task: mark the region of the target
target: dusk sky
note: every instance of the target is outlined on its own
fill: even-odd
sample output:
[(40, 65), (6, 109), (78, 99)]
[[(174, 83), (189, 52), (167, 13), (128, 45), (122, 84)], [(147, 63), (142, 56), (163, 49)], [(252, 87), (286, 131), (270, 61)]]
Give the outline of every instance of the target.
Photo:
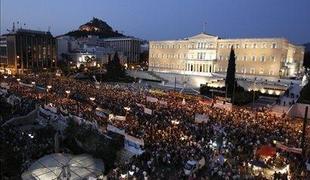
[(207, 22), (206, 32), (225, 38), (251, 37), (284, 37), (295, 43), (301, 43), (310, 42), (310, 0), (157, 0), (155, 1), (147, 0), (62, 0), (1, 0), (1, 33), (7, 32), (6, 29), (12, 29), (12, 23), (17, 21), (27, 24), (26, 28), (38, 30), (47, 30), (51, 25), (51, 32), (56, 36), (78, 28), (82, 24), (88, 21), (93, 17), (97, 17), (104, 20), (113, 28), (129, 35), (149, 40), (177, 39), (194, 35), (203, 31), (203, 23)]

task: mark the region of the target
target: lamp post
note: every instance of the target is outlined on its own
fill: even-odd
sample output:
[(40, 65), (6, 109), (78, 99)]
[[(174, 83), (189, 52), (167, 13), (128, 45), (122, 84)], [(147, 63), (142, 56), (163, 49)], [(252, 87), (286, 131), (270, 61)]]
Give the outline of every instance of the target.
[(21, 80), (22, 79), (18, 78), (16, 79), (18, 83), (17, 90), (18, 92), (19, 90), (19, 83)]
[(67, 99), (69, 97), (70, 91), (71, 90), (66, 90), (65, 92), (67, 95)]
[(124, 107), (124, 109), (126, 112), (125, 116), (127, 119), (128, 112), (132, 109), (129, 107)]
[(47, 85), (46, 93), (45, 98), (45, 104), (47, 104), (47, 98), (49, 90), (53, 87), (51, 85)]
[(255, 95), (256, 87), (256, 82), (254, 79), (253, 84), (253, 97), (252, 106), (254, 110)]
[(91, 102), (92, 107), (94, 107), (94, 103), (95, 97), (91, 97), (89, 98), (92, 103)]

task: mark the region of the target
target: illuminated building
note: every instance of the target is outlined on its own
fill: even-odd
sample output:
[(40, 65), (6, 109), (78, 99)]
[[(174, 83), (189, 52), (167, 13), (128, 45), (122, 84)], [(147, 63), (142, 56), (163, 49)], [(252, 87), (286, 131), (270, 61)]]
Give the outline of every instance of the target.
[(8, 72), (13, 74), (20, 73), (30, 72), (36, 70), (41, 70), (44, 68), (51, 68), (56, 67), (57, 63), (56, 56), (56, 46), (55, 39), (50, 32), (37, 31), (31, 30), (22, 29), (18, 29), (2, 36), (1, 41), (1, 62)]
[(288, 77), (294, 77), (301, 73), (304, 54), (304, 47), (293, 45), (283, 38), (261, 38), (227, 39), (222, 39), (216, 36), (211, 35), (204, 33), (202, 33), (195, 36), (179, 40), (157, 41), (150, 41), (149, 48), (149, 71), (176, 73), (191, 75), (211, 76), (212, 73), (226, 73), (230, 53), (232, 46), (235, 50), (236, 58), (236, 73), (240, 75), (249, 76), (263, 76), (283, 78)]

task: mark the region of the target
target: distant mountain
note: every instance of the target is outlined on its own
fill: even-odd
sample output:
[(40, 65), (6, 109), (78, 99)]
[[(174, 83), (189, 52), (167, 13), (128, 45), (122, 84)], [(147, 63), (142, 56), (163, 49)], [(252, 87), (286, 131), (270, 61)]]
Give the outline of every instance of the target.
[(92, 20), (80, 26), (78, 30), (75, 30), (67, 33), (66, 35), (72, 36), (75, 37), (84, 37), (90, 35), (95, 35), (100, 37), (101, 38), (119, 37), (123, 37), (126, 36), (120, 33), (116, 30), (114, 31), (111, 26), (110, 26), (104, 21), (94, 17)]
[(310, 52), (310, 42), (303, 45), (304, 47), (305, 45), (305, 52)]

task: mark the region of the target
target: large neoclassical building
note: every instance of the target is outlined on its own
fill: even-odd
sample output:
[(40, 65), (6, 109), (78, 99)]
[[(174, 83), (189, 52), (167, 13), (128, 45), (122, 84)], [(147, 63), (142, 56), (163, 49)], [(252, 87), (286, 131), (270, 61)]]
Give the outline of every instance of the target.
[(177, 73), (199, 75), (211, 75), (211, 73), (226, 73), (229, 56), (232, 46), (234, 47), (236, 56), (236, 73), (240, 75), (268, 76), (280, 78), (293, 77), (297, 75), (301, 72), (304, 55), (304, 47), (291, 44), (287, 39), (281, 38), (260, 38), (224, 39), (204, 33), (202, 33), (195, 36), (179, 40), (157, 41), (150, 41), (149, 48), (149, 71)]

